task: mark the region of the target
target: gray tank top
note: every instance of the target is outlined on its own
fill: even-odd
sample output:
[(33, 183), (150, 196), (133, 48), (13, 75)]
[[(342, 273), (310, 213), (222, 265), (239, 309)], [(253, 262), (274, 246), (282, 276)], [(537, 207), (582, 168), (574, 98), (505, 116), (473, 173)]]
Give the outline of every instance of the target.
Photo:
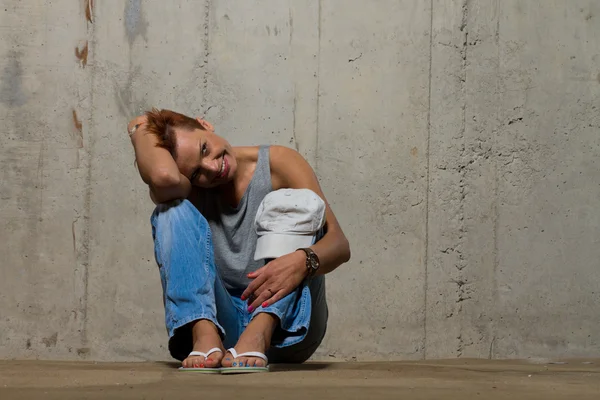
[[(211, 229), (214, 252), (215, 262), (223, 283), (228, 291), (233, 294), (240, 295), (250, 282), (246, 275), (264, 265), (264, 260), (255, 261), (254, 256), (257, 238), (254, 223), (258, 208), (265, 196), (273, 190), (271, 180), (269, 146), (260, 146), (256, 168), (252, 178), (238, 206), (234, 208), (220, 200), (217, 192), (213, 190), (202, 191), (195, 205), (207, 220)], [(325, 276), (318, 276), (310, 280), (309, 286), (311, 293), (312, 310), (309, 328), (304, 340), (300, 343), (282, 350), (292, 353), (294, 357), (304, 359), (302, 353), (306, 353), (306, 358), (312, 354), (322, 341), (326, 331), (328, 312), (325, 290)], [(290, 359), (282, 355), (283, 359)]]
[(246, 275), (264, 265), (264, 260), (254, 261), (254, 255), (257, 238), (254, 223), (258, 208), (264, 198), (272, 189), (269, 155), (269, 146), (260, 146), (255, 170), (252, 178), (238, 206), (234, 208), (220, 200), (216, 191), (212, 190), (203, 191), (197, 204), (199, 210), (209, 223), (211, 230), (216, 265), (225, 286), (230, 291), (244, 290), (250, 282)]

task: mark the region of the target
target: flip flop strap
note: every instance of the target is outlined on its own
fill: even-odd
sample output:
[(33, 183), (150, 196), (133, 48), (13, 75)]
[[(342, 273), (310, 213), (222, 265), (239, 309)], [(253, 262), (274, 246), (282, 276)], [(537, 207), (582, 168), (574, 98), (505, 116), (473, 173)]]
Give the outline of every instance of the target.
[(235, 360), (235, 358), (244, 357), (255, 357), (263, 359), (266, 363), (268, 363), (268, 359), (265, 354), (259, 352), (253, 351), (238, 354), (236, 350), (233, 348), (228, 349), (228, 350), (233, 356)]
[(212, 354), (216, 352), (221, 352), (223, 351), (219, 348), (213, 348), (206, 352), (206, 353), (198, 351), (192, 351), (188, 356), (188, 357), (195, 356), (202, 356), (206, 358), (207, 358)]

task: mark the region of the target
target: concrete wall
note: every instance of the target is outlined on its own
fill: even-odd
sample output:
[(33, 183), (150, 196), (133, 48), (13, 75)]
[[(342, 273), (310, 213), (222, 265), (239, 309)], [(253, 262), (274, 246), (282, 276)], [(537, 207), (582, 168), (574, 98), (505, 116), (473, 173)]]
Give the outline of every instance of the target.
[(127, 360), (168, 359), (159, 278), (153, 259), (149, 217), (153, 207), (133, 165), (133, 153), (124, 129), (128, 119), (152, 106), (175, 109), (193, 115), (205, 116), (234, 144), (278, 143), (298, 148), (312, 164), (353, 246), (353, 261), (327, 277), (331, 317), (328, 335), (315, 360), (376, 360), (452, 357), (547, 357), (600, 355), (600, 323), (595, 306), (600, 303), (600, 179), (598, 175), (600, 146), (600, 4), (595, 0), (350, 0), (290, 1), (172, 0), (82, 1), (0, 0), (0, 198), (0, 253), (3, 259), (0, 287), (0, 358)]

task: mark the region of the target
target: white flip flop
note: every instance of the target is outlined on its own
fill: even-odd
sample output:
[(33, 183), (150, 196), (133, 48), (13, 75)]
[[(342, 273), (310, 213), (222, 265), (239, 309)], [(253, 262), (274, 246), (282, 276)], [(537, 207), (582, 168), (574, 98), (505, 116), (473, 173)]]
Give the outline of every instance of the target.
[[(182, 366), (183, 367), (179, 367), (180, 372), (181, 371), (193, 372), (211, 374), (220, 373), (223, 368), (207, 368), (209, 367), (202, 368), (186, 367), (188, 368)], [(192, 351), (187, 357), (194, 356), (202, 356), (206, 359), (212, 354), (218, 352), (222, 352), (221, 348), (212, 348), (206, 353), (198, 351)]]
[(231, 367), (221, 367), (221, 374), (236, 374), (253, 373), (268, 372), (269, 370), (268, 360), (265, 354), (259, 352), (253, 351), (238, 354), (234, 348), (227, 349), (232, 355), (235, 359), (239, 357), (255, 357), (260, 358), (267, 363), (266, 367), (247, 366)]

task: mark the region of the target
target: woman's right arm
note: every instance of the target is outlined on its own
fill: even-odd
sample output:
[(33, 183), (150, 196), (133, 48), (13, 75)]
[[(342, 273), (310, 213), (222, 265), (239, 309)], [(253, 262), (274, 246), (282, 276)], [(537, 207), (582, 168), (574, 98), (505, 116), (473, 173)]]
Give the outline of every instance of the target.
[(147, 116), (140, 116), (131, 121), (128, 125), (128, 133), (137, 125), (139, 126), (130, 137), (134, 148), (138, 169), (142, 180), (149, 186), (151, 199), (157, 204), (185, 198), (189, 196), (191, 189), (191, 184), (188, 178), (181, 174), (171, 154), (165, 149), (156, 146), (158, 140), (153, 134), (148, 134), (145, 128), (145, 124), (147, 120)]

